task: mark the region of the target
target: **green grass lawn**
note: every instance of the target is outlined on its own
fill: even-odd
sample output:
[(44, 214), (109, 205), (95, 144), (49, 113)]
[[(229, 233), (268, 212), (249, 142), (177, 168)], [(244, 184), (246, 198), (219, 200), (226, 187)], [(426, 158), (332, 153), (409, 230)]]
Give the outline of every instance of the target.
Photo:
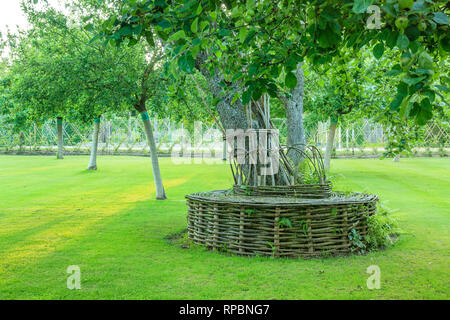
[[(88, 157), (68, 157), (63, 160), (47, 157), (0, 156), (0, 299), (334, 299), (449, 299), (450, 189), (450, 159), (402, 159), (398, 164), (388, 160), (333, 160), (332, 167), (337, 189), (342, 190), (368, 191), (378, 194), (388, 207), (398, 210), (395, 215), (403, 232), (396, 244), (387, 250), (360, 256), (305, 260), (233, 257), (208, 251), (201, 248), (185, 249), (170, 244), (164, 237), (186, 228), (186, 206), (183, 195), (190, 193), (230, 187), (232, 182), (227, 165), (175, 165), (167, 158), (161, 160), (162, 173), (169, 201), (155, 201), (150, 159), (141, 157), (100, 157), (98, 172), (86, 172)], [(371, 291), (366, 288), (366, 268), (372, 264), (381, 267), (381, 289)], [(78, 265), (81, 269), (81, 290), (68, 290), (66, 268), (71, 265)]]

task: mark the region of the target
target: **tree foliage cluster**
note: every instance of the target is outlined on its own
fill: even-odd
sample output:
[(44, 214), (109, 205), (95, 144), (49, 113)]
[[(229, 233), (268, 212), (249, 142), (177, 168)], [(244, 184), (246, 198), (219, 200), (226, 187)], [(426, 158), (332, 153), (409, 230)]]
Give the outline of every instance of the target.
[[(219, 70), (223, 75), (222, 87), (226, 90), (232, 88), (231, 83), (241, 82), (242, 90), (237, 95), (244, 105), (266, 93), (276, 98), (281, 83), (281, 89), (292, 89), (298, 84), (294, 72), (299, 62), (306, 62), (314, 66), (329, 64), (340, 65), (344, 54), (356, 54), (365, 48), (371, 48), (375, 57), (379, 60), (387, 50), (391, 52), (390, 69), (385, 73), (396, 86), (397, 93), (392, 97), (389, 108), (403, 118), (407, 117), (422, 125), (432, 118), (433, 111), (439, 107), (435, 96), (448, 93), (449, 79), (445, 68), (448, 64), (449, 40), (448, 2), (423, 0), (413, 1), (399, 0), (374, 1), (370, 0), (341, 1), (315, 0), (308, 1), (236, 0), (205, 0), (201, 1), (185, 0), (166, 1), (162, 0), (146, 1), (126, 0), (121, 2), (120, 10), (104, 22), (102, 36), (117, 44), (126, 41), (131, 45), (144, 40), (153, 45), (158, 38), (169, 45), (173, 64), (171, 69), (176, 76), (176, 66), (187, 73), (194, 73), (199, 54), (206, 51), (208, 57), (201, 62), (209, 69), (211, 74)], [(374, 29), (367, 27), (368, 10), (371, 5), (376, 5), (380, 10), (380, 26)]]

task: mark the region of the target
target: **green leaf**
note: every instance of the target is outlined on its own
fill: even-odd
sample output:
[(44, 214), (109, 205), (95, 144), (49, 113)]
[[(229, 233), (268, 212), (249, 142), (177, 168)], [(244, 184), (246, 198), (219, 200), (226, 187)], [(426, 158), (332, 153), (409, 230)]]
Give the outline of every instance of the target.
[(427, 7), (424, 2), (424, 0), (417, 0), (413, 5), (411, 9), (413, 11), (423, 12), (427, 11)]
[(197, 8), (196, 14), (199, 15), (202, 13), (203, 9), (202, 5), (200, 2)]
[(397, 95), (390, 105), (390, 110), (394, 111), (398, 111), (405, 97), (398, 94)]
[[(167, 6), (164, 0), (156, 0), (155, 2), (155, 6), (161, 8), (165, 8)], [(136, 4), (136, 1), (133, 2)]]
[(413, 25), (409, 25), (405, 30), (404, 32), (407, 36), (410, 41), (411, 42), (412, 42), (418, 39), (420, 35), (420, 32), (417, 26)]
[(295, 75), (291, 72), (288, 72), (286, 75), (285, 80), (285, 84), (288, 88), (293, 89), (296, 87), (297, 83), (297, 79)]
[(253, 38), (256, 34), (256, 31), (253, 29), (251, 29), (248, 34), (245, 40), (244, 39), (244, 44), (248, 44)]
[(171, 23), (164, 19), (160, 20), (157, 24), (159, 26), (163, 29), (166, 29), (172, 26)]
[(153, 39), (153, 34), (150, 32), (146, 32), (145, 35), (146, 40), (149, 45), (153, 47), (154, 45), (155, 47), (154, 37)]
[(178, 65), (182, 71), (189, 73), (192, 73), (194, 69), (195, 63), (195, 62), (192, 55), (190, 51), (182, 55), (178, 60)]
[(128, 47), (131, 47), (137, 44), (138, 42), (138, 40), (134, 38), (130, 38), (129, 40)]
[(195, 59), (197, 55), (200, 51), (201, 49), (200, 45), (195, 45), (197, 46), (192, 47), (191, 51), (194, 58)]
[(280, 227), (285, 226), (289, 228), (292, 228), (292, 224), (290, 219), (285, 217), (282, 217), (279, 222), (279, 225)]
[(404, 98), (404, 99), (400, 105), (399, 112), (400, 117), (402, 117), (402, 119), (405, 115), (407, 110), (409, 99), (410, 101), (410, 97), (408, 97)]
[(416, 122), (420, 125), (425, 125), (432, 117), (432, 106), (428, 98), (424, 98), (420, 103), (420, 107), (421, 107), (416, 117)]
[(443, 49), (448, 52), (450, 52), (450, 35), (448, 35), (440, 40), (440, 44), (442, 48)]
[(172, 42), (177, 41), (181, 39), (186, 37), (186, 35), (184, 31), (182, 30), (180, 30), (170, 36), (168, 39), (168, 42)]
[(413, 107), (410, 109), (409, 114), (410, 117), (413, 117), (417, 116), (420, 110), (420, 105), (416, 102), (414, 102)]
[(132, 32), (132, 28), (129, 26), (125, 26), (120, 29), (118, 33), (119, 33), (119, 35), (123, 37), (131, 34)]
[(389, 16), (394, 17), (396, 16), (394, 10), (393, 6), (389, 4), (390, 5), (385, 5), (381, 6), (381, 9), (389, 15)]
[(191, 25), (191, 28), (190, 28), (193, 33), (196, 34), (198, 30), (198, 20), (199, 22), (198, 16)]
[(429, 89), (423, 91), (423, 94), (427, 96), (431, 102), (434, 102), (435, 100), (435, 92), (433, 90)]
[(389, 71), (385, 73), (385, 76), (396, 76), (400, 74), (401, 72), (402, 74), (402, 69), (400, 65), (398, 64), (396, 65)]
[(134, 27), (133, 28), (132, 32), (136, 35), (140, 35), (140, 32), (141, 34), (143, 27), (142, 29), (142, 25), (137, 25)]
[(399, 75), (399, 74), (403, 71), (394, 69), (392, 70), (391, 70), (385, 73), (385, 76), (390, 77)]
[(418, 74), (428, 74), (432, 75), (433, 74), (433, 70), (423, 68), (419, 68), (417, 69), (416, 69), (415, 73)]
[(410, 86), (412, 86), (420, 82), (426, 78), (426, 76), (423, 76), (415, 78), (409, 76), (405, 76), (402, 80), (402, 81)]
[(428, 111), (432, 111), (432, 106), (430, 102), (429, 98), (424, 98), (421, 102), (420, 104), (422, 108), (428, 110)]
[(358, 14), (366, 12), (367, 8), (372, 4), (373, 0), (355, 0), (354, 3), (353, 8), (353, 12)]
[(237, 92), (233, 97), (232, 102), (231, 100), (231, 105), (235, 105), (234, 104), (237, 100), (239, 98), (239, 94)]
[(253, 90), (252, 95), (253, 100), (257, 101), (262, 95), (263, 93), (262, 88), (258, 87)]
[(435, 87), (446, 93), (449, 93), (450, 92), (450, 88), (449, 90), (446, 86), (440, 85), (435, 85)]
[(410, 42), (409, 41), (408, 37), (404, 34), (400, 34), (397, 39), (397, 45), (401, 50), (406, 49), (409, 45)]
[(399, 33), (396, 31), (392, 31), (387, 35), (386, 40), (386, 42), (387, 46), (391, 49), (393, 49), (396, 44)]
[(280, 74), (280, 70), (281, 68), (279, 66), (275, 65), (271, 67), (270, 74), (274, 79), (278, 78)]
[(97, 34), (97, 35), (94, 36), (94, 37), (90, 39), (89, 44), (91, 44), (95, 41), (101, 37)]
[(251, 92), (250, 90), (246, 90), (242, 95), (242, 103), (243, 105), (247, 105), (250, 101), (251, 97)]
[(239, 39), (242, 44), (244, 42), (246, 38), (248, 33), (248, 29), (246, 27), (242, 27), (239, 33)]
[(200, 32), (204, 31), (209, 25), (209, 22), (204, 20), (205, 21), (200, 22), (200, 26), (199, 28)]
[(382, 56), (384, 52), (384, 47), (383, 43), (379, 43), (374, 47), (373, 52), (374, 56), (376, 59), (380, 59)]
[(218, 97), (214, 98), (212, 102), (212, 106), (217, 106), (217, 105), (222, 99)]
[(221, 29), (220, 31), (219, 29), (218, 35), (221, 37), (225, 37), (230, 35), (231, 33), (231, 31), (227, 29)]
[(87, 31), (93, 31), (94, 30), (93, 25), (92, 23), (88, 24), (83, 28)]
[(402, 97), (406, 97), (408, 94), (408, 85), (406, 83), (400, 82), (397, 87), (397, 94)]
[(333, 32), (331, 28), (327, 27), (326, 29), (320, 31), (318, 38), (319, 42), (319, 47), (324, 48), (328, 48), (339, 43), (340, 39), (340, 35)]
[(433, 19), (436, 23), (441, 24), (449, 24), (450, 21), (447, 15), (443, 12), (434, 12), (434, 16)]
[(251, 66), (250, 64), (248, 71), (248, 75), (251, 77), (256, 74), (256, 73), (258, 70), (258, 64), (252, 64)]

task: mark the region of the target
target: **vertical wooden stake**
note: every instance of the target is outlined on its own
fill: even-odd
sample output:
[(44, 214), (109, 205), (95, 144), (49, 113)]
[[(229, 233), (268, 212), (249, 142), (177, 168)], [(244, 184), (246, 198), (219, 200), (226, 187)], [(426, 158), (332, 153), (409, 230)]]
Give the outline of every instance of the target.
[(244, 252), (244, 248), (242, 246), (244, 242), (244, 228), (245, 212), (243, 207), (241, 207), (240, 210), (240, 214), (239, 233), (239, 252), (242, 253)]
[(280, 217), (280, 209), (278, 206), (276, 209), (275, 215), (274, 236), (274, 255), (275, 257), (279, 257), (280, 253), (280, 229), (279, 225)]
[(217, 210), (218, 212), (217, 205), (216, 203), (214, 206), (213, 212), (214, 210), (213, 221), (213, 249), (217, 249), (218, 247), (218, 241), (219, 223), (218, 219), (219, 221)]
[(314, 251), (314, 247), (312, 235), (311, 216), (311, 212), (309, 208), (306, 211), (307, 217), (308, 217), (306, 221), (307, 225), (308, 246), (308, 251), (309, 253), (313, 253)]

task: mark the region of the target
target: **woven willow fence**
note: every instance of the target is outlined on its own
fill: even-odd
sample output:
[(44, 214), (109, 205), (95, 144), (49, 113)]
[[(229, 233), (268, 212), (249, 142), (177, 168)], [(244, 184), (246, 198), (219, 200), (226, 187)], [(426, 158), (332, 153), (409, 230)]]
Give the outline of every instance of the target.
[(312, 257), (341, 254), (349, 254), (352, 250), (353, 244), (348, 235), (352, 232), (362, 236), (368, 235), (367, 218), (376, 212), (377, 197), (372, 195), (354, 194), (350, 196), (335, 195), (325, 199), (303, 199), (288, 197), (252, 197), (236, 195), (230, 191), (214, 191), (203, 193), (199, 193), (186, 196), (188, 207), (188, 237), (195, 243), (213, 249), (217, 249), (243, 256), (304, 257)]

